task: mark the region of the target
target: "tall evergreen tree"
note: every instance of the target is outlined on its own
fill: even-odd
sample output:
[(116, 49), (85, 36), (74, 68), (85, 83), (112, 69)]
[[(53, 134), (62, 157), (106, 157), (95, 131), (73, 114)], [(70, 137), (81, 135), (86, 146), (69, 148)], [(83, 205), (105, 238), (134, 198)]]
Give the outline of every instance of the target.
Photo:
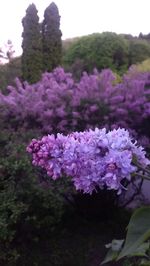
[(42, 70), (42, 48), (41, 27), (39, 23), (39, 18), (37, 14), (38, 12), (35, 5), (33, 4), (30, 4), (26, 11), (26, 16), (22, 19), (23, 29), (22, 38), (23, 36), (22, 47), (23, 51), (22, 58), (22, 74), (23, 80), (27, 80), (28, 82), (33, 83), (39, 80)]
[(46, 9), (44, 13), (44, 19), (42, 24), (43, 44), (43, 71), (51, 71), (61, 63), (62, 51), (62, 45), (61, 38), (62, 34), (60, 28), (59, 30), (60, 24), (60, 18), (58, 9), (55, 3), (53, 1)]

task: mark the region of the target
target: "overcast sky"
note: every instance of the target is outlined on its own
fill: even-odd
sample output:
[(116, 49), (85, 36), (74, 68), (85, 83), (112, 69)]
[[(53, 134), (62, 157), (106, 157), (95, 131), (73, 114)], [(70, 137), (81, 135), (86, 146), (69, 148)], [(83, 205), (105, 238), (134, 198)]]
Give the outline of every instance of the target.
[[(149, 16), (150, 10), (150, 0), (54, 0), (58, 7), (61, 18), (61, 28), (63, 35), (63, 39), (90, 34), (90, 33), (97, 32), (110, 31), (118, 33), (129, 33), (133, 35), (137, 35), (141, 32), (146, 34), (150, 32), (150, 20)], [(40, 20), (42, 20), (45, 8), (53, 1), (47, 0), (1, 0), (0, 17), (0, 46), (5, 43), (9, 39), (11, 39), (15, 47), (17, 54), (21, 54), (21, 41), (22, 28), (21, 19), (25, 16), (25, 12), (29, 4), (34, 3), (38, 9), (39, 13)]]

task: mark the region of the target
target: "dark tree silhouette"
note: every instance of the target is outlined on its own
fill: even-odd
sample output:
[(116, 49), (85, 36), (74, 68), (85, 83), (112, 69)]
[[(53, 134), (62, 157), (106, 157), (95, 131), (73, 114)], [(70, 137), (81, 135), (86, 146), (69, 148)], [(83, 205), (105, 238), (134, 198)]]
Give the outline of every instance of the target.
[(62, 34), (60, 28), (60, 17), (58, 9), (55, 3), (53, 1), (46, 9), (44, 13), (44, 19), (42, 24), (43, 44), (43, 71), (51, 71), (61, 63), (62, 49), (62, 45), (61, 38)]
[(23, 37), (22, 46), (23, 51), (22, 58), (22, 74), (23, 80), (27, 80), (31, 83), (33, 83), (39, 80), (40, 79), (40, 75), (42, 71), (42, 43), (40, 26), (39, 22), (39, 18), (37, 14), (38, 12), (35, 5), (31, 4), (29, 6), (26, 11), (26, 15), (23, 19), (22, 22), (23, 26), (23, 30), (22, 37)]

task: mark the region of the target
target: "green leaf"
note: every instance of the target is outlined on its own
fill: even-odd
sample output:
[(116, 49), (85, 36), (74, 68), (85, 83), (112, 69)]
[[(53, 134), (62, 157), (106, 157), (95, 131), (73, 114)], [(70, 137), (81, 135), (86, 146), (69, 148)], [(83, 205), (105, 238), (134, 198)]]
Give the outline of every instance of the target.
[(137, 249), (137, 250), (129, 256), (131, 256), (131, 257), (135, 256), (144, 257), (148, 257), (146, 253), (147, 251), (150, 247), (150, 246), (149, 242), (148, 242), (141, 244)]
[(107, 254), (105, 258), (102, 262), (101, 265), (102, 265), (113, 260), (116, 260), (118, 256), (118, 253), (120, 252), (114, 251), (111, 249), (110, 249)]
[(110, 248), (105, 258), (102, 262), (101, 265), (111, 261), (114, 260), (116, 260), (118, 256), (119, 252), (121, 249), (122, 245), (124, 241), (125, 240), (118, 240), (114, 239), (113, 241), (112, 239), (112, 242), (106, 245), (106, 248)]
[(136, 253), (137, 250), (143, 242), (147, 240), (150, 236), (150, 207), (142, 207), (135, 211), (130, 220), (128, 227), (127, 235), (126, 237), (125, 244), (122, 250), (119, 255), (117, 261), (125, 256), (129, 256), (132, 254)]

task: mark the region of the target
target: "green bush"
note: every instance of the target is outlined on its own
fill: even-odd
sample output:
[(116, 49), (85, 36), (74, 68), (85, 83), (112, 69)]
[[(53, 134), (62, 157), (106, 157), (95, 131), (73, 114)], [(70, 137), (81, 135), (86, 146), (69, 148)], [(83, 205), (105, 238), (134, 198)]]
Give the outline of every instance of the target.
[(131, 65), (139, 63), (149, 58), (150, 56), (150, 46), (149, 42), (145, 40), (133, 39), (130, 41), (129, 48), (129, 65)]
[(79, 70), (79, 65), (81, 69), (81, 73), (84, 70), (90, 73), (95, 67), (100, 70), (106, 68), (110, 68), (115, 71), (122, 73), (127, 70), (128, 64), (128, 54), (129, 44), (128, 40), (117, 34), (108, 32), (101, 33), (103, 34), (97, 33), (88, 36), (84, 36), (74, 41), (66, 51), (63, 59), (64, 65), (72, 68), (74, 72)]
[(7, 93), (7, 89), (6, 89), (8, 85), (14, 85), (15, 83), (15, 78), (17, 77), (21, 77), (21, 59), (20, 57), (16, 57), (16, 58), (11, 59), (11, 61), (6, 64), (0, 65), (0, 89), (2, 92)]
[(2, 128), (4, 129), (0, 131), (0, 265), (14, 265), (19, 256), (17, 249), (23, 242), (30, 241), (37, 241), (48, 234), (51, 234), (61, 220), (64, 213), (66, 204), (63, 196), (66, 192), (65, 184), (49, 182), (46, 178), (43, 180), (43, 172), (40, 177), (40, 172), (33, 169), (29, 158), (26, 152), (26, 148), (27, 144), (32, 137), (39, 134), (31, 131), (25, 132), (22, 128), (17, 132), (12, 132), (11, 129)]

